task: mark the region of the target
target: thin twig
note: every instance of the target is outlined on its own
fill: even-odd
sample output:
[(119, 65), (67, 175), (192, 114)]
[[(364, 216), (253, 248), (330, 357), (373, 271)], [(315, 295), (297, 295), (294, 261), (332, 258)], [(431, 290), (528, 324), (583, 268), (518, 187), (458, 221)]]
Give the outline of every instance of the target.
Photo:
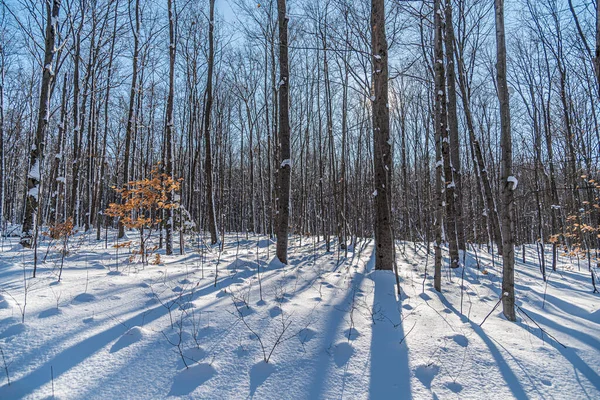
[(544, 329), (530, 316), (519, 306), (517, 306), (517, 309), (521, 312), (527, 317), (539, 328), (543, 335), (544, 333), (551, 338), (557, 343), (566, 349), (568, 347), (563, 344), (555, 337), (550, 334)]

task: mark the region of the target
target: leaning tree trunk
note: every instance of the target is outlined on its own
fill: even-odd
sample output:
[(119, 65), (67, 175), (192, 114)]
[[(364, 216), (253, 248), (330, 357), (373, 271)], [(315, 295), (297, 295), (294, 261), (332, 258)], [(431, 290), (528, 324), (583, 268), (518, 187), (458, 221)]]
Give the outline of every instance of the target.
[(208, 68), (207, 75), (206, 97), (204, 121), (205, 151), (205, 165), (206, 187), (206, 195), (208, 211), (208, 226), (211, 237), (211, 244), (215, 245), (218, 241), (218, 235), (215, 210), (213, 184), (213, 178), (212, 157), (210, 123), (212, 103), (213, 102), (212, 87), (214, 60), (214, 6), (215, 0), (210, 0), (209, 43)]
[(58, 19), (61, 2), (60, 0), (54, 0), (51, 7), (49, 2), (46, 3), (46, 18), (45, 49), (42, 80), (40, 94), (38, 117), (36, 132), (33, 145), (30, 152), (29, 169), (27, 180), (27, 192), (23, 225), (20, 243), (25, 247), (31, 248), (37, 224), (37, 220), (39, 201), (41, 174), (41, 164), (43, 159), (44, 143), (45, 133), (48, 125), (50, 114), (50, 95), (52, 83), (54, 79), (53, 62), (55, 51), (55, 38), (57, 30)]
[(288, 23), (289, 19), (286, 13), (286, 0), (278, 0), (277, 4), (278, 12), (279, 42), (279, 62), (280, 78), (278, 95), (279, 107), (279, 129), (278, 136), (280, 160), (278, 178), (278, 190), (277, 217), (276, 221), (277, 227), (277, 238), (276, 255), (280, 262), (287, 263), (288, 236), (289, 222), (290, 189), (291, 167), (290, 134), (289, 111), (289, 77), (288, 54)]
[(504, 0), (495, 0), (496, 39), (497, 49), (497, 77), (498, 97), (500, 106), (501, 138), (502, 157), (501, 166), (502, 218), (503, 264), (502, 296), (503, 312), (508, 321), (516, 321), (515, 308), (514, 275), (513, 200), (513, 191), (516, 187), (517, 181), (512, 175), (512, 144), (508, 84), (507, 86), (505, 33), (504, 24)]
[(371, 0), (371, 21), (372, 35), (371, 39), (372, 51), (372, 61), (373, 91), (372, 104), (373, 133), (374, 179), (374, 208), (376, 256), (375, 269), (386, 270), (394, 270), (394, 246), (391, 213), (391, 194), (392, 154), (389, 123), (388, 86), (388, 47), (385, 28), (385, 13), (384, 0)]

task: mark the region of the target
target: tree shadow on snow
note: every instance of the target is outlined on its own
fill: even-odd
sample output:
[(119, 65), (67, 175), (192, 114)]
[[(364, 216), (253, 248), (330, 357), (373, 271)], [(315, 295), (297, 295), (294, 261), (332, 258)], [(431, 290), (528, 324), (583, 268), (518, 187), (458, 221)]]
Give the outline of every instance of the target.
[[(116, 325), (83, 340), (61, 351), (33, 370), (11, 383), (11, 386), (0, 387), (0, 398), (24, 398), (51, 381), (51, 376), (48, 372), (52, 366), (55, 379), (79, 364), (115, 340), (119, 338), (131, 327), (147, 324), (168, 314), (167, 309), (160, 304), (152, 308), (145, 308), (138, 313)], [(232, 284), (234, 280), (228, 274), (220, 277), (216, 288), (211, 282), (195, 291), (189, 302), (220, 290)], [(240, 279), (247, 279), (257, 272), (249, 269), (243, 271), (239, 271), (235, 276)], [(177, 299), (181, 294), (175, 294), (171, 300)], [(165, 299), (165, 303), (170, 301)]]
[[(372, 331), (370, 353), (370, 374), (369, 395), (370, 399), (384, 399), (391, 398), (412, 399), (411, 380), (407, 343), (401, 344), (400, 342), (404, 337), (404, 332), (401, 320), (401, 308), (396, 297), (395, 277), (393, 271), (372, 271), (370, 276), (374, 283), (374, 298), (373, 303), (374, 311), (378, 312), (382, 318), (375, 317), (376, 321), (372, 326)], [(368, 264), (368, 270), (373, 270), (375, 262), (375, 250)]]
[[(600, 391), (600, 375), (593, 369), (576, 353), (576, 349), (569, 347), (566, 348), (551, 338), (545, 342), (553, 346), (561, 355), (573, 365), (573, 368), (581, 372), (596, 389)], [(587, 344), (593, 348), (600, 348), (600, 342), (596, 339), (583, 332), (559, 324), (531, 310), (526, 310), (527, 314), (531, 316), (536, 322), (545, 325), (555, 331), (561, 331), (575, 339)], [(531, 329), (538, 330), (537, 328), (533, 328), (522, 323), (519, 323), (519, 326), (531, 332)]]
[[(488, 347), (499, 369), (502, 376), (507, 384), (513, 395), (517, 399), (529, 399), (521, 383), (507, 362), (494, 342), (493, 339), (488, 336), (480, 326), (472, 321), (468, 320), (473, 330), (483, 341)], [(466, 317), (459, 312), (441, 293), (435, 292), (443, 305), (454, 312), (463, 322), (467, 322)]]
[[(341, 326), (347, 313), (344, 309), (351, 303), (353, 295), (353, 290), (347, 290), (343, 299), (338, 303), (332, 306), (331, 311), (324, 320), (328, 323), (323, 329), (320, 336), (321, 338), (320, 342), (324, 348), (333, 343), (336, 339)], [(309, 387), (309, 392), (307, 398), (314, 399), (324, 398), (325, 382), (327, 378), (331, 362), (328, 353), (323, 352), (316, 361), (315, 370), (313, 373), (313, 379)], [(349, 352), (346, 348), (345, 352), (342, 345), (338, 350), (337, 345), (334, 356), (336, 365), (339, 367), (348, 362), (351, 355), (347, 356)], [(360, 288), (365, 277), (365, 273), (356, 273), (352, 283), (355, 288)], [(345, 355), (348, 358), (344, 361)]]
[(275, 370), (274, 365), (260, 361), (251, 368), (250, 373), (250, 392), (249, 397), (253, 398), (258, 387), (264, 383), (267, 379)]

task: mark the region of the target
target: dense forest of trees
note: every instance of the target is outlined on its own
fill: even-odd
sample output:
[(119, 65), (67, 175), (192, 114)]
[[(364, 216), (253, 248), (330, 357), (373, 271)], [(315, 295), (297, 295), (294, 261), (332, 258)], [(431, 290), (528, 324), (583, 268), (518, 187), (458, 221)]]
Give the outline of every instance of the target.
[[(33, 248), (41, 227), (72, 220), (81, 231), (95, 231), (99, 240), (106, 228), (124, 229), (120, 220), (103, 212), (112, 204), (125, 202), (117, 188), (150, 177), (154, 167), (181, 183), (179, 191), (169, 190), (165, 201), (181, 206), (161, 209), (161, 243), (169, 254), (179, 247), (174, 240), (181, 231), (209, 232), (209, 243), (218, 244), (225, 232), (253, 233), (278, 237), (277, 256), (286, 263), (288, 235), (312, 235), (325, 242), (328, 250), (344, 252), (360, 238), (375, 236), (378, 269), (394, 269), (395, 241), (429, 243), (436, 260), (436, 286), (439, 290), (443, 251), (448, 251), (450, 267), (460, 267), (462, 251), (482, 244), (498, 254), (504, 265), (503, 297), (506, 317), (514, 320), (513, 247), (525, 243), (539, 243), (541, 274), (556, 266), (557, 252), (568, 251), (591, 267), (597, 262), (600, 239), (600, 7), (592, 0), (516, 0), (352, 1), (230, 0), (234, 15), (223, 16), (220, 3), (178, 0), (10, 0), (0, 7), (0, 216), (5, 234), (22, 226), (22, 245)], [(545, 244), (552, 244), (552, 265), (545, 266)]]

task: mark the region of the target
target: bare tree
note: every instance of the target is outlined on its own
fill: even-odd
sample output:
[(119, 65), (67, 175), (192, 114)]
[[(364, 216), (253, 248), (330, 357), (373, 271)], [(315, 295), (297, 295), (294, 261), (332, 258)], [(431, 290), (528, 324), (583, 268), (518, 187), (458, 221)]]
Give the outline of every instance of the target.
[(207, 79), (204, 121), (205, 151), (205, 161), (206, 199), (208, 210), (208, 226), (211, 237), (211, 244), (215, 245), (218, 241), (218, 234), (216, 218), (214, 194), (213, 181), (212, 149), (211, 146), (211, 112), (213, 100), (213, 80), (214, 58), (214, 6), (215, 0), (210, 0), (209, 22), (208, 35), (209, 46)]
[(374, 223), (376, 254), (375, 268), (382, 270), (393, 270), (395, 265), (395, 251), (391, 213), (392, 157), (392, 151), (390, 135), (388, 92), (388, 46), (385, 27), (385, 9), (384, 0), (371, 0), (371, 42), (373, 86), (372, 106), (374, 174)]
[(277, 258), (283, 263), (287, 263), (289, 258), (287, 256), (288, 244), (291, 166), (292, 167), (290, 144), (289, 99), (289, 77), (288, 54), (288, 24), (289, 18), (287, 14), (286, 4), (285, 0), (277, 0), (279, 39), (279, 80), (278, 98), (279, 104), (279, 125), (278, 140), (280, 161), (278, 177), (278, 189), (277, 216), (276, 220), (277, 230), (277, 243), (276, 250)]
[[(173, 177), (173, 147), (172, 149), (174, 118), (173, 114), (174, 104), (174, 82), (176, 54), (176, 42), (175, 19), (176, 15), (173, 11), (173, 6), (174, 0), (167, 0), (169, 24), (169, 86), (166, 110), (165, 135), (165, 172), (168, 176)], [(173, 229), (174, 215), (173, 208), (166, 209), (166, 254), (170, 256), (173, 252)], [(172, 191), (167, 194), (167, 201), (172, 202), (174, 193)]]
[(512, 174), (512, 141), (510, 115), (510, 107), (506, 68), (506, 50), (504, 20), (504, 0), (495, 0), (496, 39), (497, 61), (496, 65), (497, 71), (497, 86), (500, 109), (501, 139), (502, 154), (501, 169), (502, 212), (503, 271), (502, 288), (502, 296), (503, 312), (506, 318), (511, 321), (516, 321), (515, 308), (514, 271), (514, 225), (513, 206), (514, 196), (513, 192), (518, 182)]
[(442, 140), (446, 126), (446, 103), (444, 74), (443, 49), (443, 28), (441, 8), (441, 0), (435, 0), (434, 5), (434, 67), (435, 113), (434, 117), (435, 125), (435, 193), (436, 197), (435, 216), (434, 271), (434, 287), (438, 292), (441, 291), (442, 244), (443, 211), (444, 209), (443, 200), (442, 177), (443, 162), (442, 157)]
[[(141, 20), (139, 0), (135, 0), (135, 11), (134, 26), (132, 27), (134, 40), (134, 45), (132, 63), (132, 74), (130, 91), (127, 126), (126, 130), (125, 145), (124, 162), (122, 170), (123, 178), (123, 184), (127, 185), (130, 179), (129, 171), (130, 169), (130, 161), (131, 145), (134, 128), (135, 111), (136, 94), (138, 90), (138, 66)], [(125, 232), (123, 223), (119, 222), (119, 228), (118, 237), (120, 238), (124, 237)], [(131, 2), (129, 2), (129, 9), (131, 6)]]
[(53, 63), (56, 50), (55, 45), (57, 30), (59, 13), (61, 4), (61, 0), (53, 0), (52, 5), (46, 1), (46, 18), (45, 41), (44, 60), (36, 131), (34, 144), (31, 149), (29, 160), (29, 171), (27, 179), (27, 183), (26, 206), (20, 243), (25, 247), (31, 247), (37, 230), (37, 225), (42, 165), (44, 154), (44, 144), (46, 131), (50, 116), (50, 101), (51, 87), (54, 80), (54, 76)]

